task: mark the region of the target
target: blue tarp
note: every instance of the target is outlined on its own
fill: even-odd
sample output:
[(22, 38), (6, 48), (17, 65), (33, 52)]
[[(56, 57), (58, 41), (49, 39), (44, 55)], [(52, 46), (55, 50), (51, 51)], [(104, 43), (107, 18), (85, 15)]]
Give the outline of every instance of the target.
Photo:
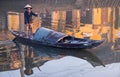
[(53, 44), (57, 43), (59, 41), (65, 37), (69, 36), (63, 33), (52, 30), (47, 28), (42, 27), (38, 29), (35, 34), (33, 38), (33, 40), (42, 41), (40, 42), (45, 42)]

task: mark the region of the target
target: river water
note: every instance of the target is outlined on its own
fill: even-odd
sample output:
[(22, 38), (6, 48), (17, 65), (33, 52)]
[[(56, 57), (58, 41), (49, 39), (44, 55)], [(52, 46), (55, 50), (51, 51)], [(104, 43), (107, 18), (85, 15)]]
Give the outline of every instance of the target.
[[(77, 50), (66, 49), (62, 49), (47, 47), (41, 46), (38, 48), (36, 48), (29, 46), (18, 43), (14, 43), (12, 40), (14, 39), (14, 36), (9, 32), (1, 32), (0, 39), (0, 70), (1, 72), (4, 71), (20, 69), (23, 73), (23, 71), (26, 71), (22, 69), (25, 68), (29, 70), (42, 65), (46, 62), (52, 60), (61, 58), (65, 56), (72, 56), (87, 60), (89, 62), (94, 66), (103, 65), (118, 62), (120, 61), (120, 56), (119, 50), (115, 51), (114, 52), (111, 48), (112, 45), (111, 44), (106, 42), (102, 44), (102, 45), (98, 47), (93, 49), (81, 50), (77, 49)], [(38, 69), (40, 70), (39, 67)], [(22, 76), (22, 73), (21, 74)]]

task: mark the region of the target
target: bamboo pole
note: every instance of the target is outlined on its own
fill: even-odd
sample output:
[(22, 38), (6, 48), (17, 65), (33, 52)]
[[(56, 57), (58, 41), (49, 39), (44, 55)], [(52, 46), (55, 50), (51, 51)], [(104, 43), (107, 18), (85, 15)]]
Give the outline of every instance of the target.
[(111, 16), (110, 20), (111, 24), (110, 37), (111, 38), (110, 41), (111, 42), (115, 41), (114, 40), (114, 26), (115, 14), (115, 8), (112, 8), (111, 11)]
[(21, 64), (20, 71), (21, 77), (25, 77), (24, 74), (24, 68), (23, 70), (24, 66), (24, 61), (25, 63), (24, 58), (24, 52), (25, 46), (21, 45), (21, 47), (19, 43), (18, 46), (18, 47), (20, 51), (20, 59), (21, 57), (20, 61), (21, 59)]

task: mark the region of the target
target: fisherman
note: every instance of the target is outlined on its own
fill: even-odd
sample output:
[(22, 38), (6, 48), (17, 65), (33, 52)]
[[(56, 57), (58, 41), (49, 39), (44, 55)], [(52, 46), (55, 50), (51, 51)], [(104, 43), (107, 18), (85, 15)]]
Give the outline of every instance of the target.
[(32, 25), (33, 21), (32, 16), (38, 17), (37, 16), (39, 15), (32, 12), (32, 6), (28, 4), (23, 8), (25, 9), (24, 16), (24, 21), (26, 34), (27, 37), (30, 37), (32, 33)]

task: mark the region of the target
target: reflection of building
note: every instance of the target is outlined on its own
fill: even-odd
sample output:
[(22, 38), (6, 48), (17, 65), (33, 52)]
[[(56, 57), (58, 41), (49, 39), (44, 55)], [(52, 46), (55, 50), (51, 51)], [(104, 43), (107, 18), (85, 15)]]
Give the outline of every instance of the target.
[(51, 20), (52, 24), (51, 22), (52, 26), (52, 29), (59, 31), (65, 30), (64, 29), (65, 25), (66, 11), (53, 11), (52, 14), (52, 22)]
[(12, 30), (10, 29), (15, 30), (19, 30), (19, 13), (13, 12), (8, 12), (8, 24), (9, 28), (7, 29)]
[(72, 22), (74, 23), (72, 23), (74, 28), (79, 28), (80, 26), (80, 10), (75, 9), (75, 10), (72, 11)]
[(78, 28), (79, 28), (80, 24), (80, 10), (74, 9), (76, 10), (62, 11), (53, 11), (52, 14), (52, 22), (51, 20), (52, 24), (52, 28), (58, 31), (62, 31), (60, 32), (64, 31), (65, 27)]
[(67, 27), (78, 28), (80, 25), (80, 10), (76, 9), (70, 11), (66, 11), (66, 25)]
[(14, 30), (23, 30), (24, 23), (23, 22), (24, 18), (23, 20), (23, 14), (22, 13), (14, 12), (8, 12), (8, 29), (11, 30), (11, 29)]
[[(49, 22), (47, 21), (48, 22), (46, 23), (50, 23), (45, 26), (41, 25), (44, 27), (45, 27), (51, 28), (58, 31), (68, 33), (66, 34), (72, 35), (74, 33), (75, 36), (80, 37), (82, 32), (86, 33), (90, 33), (91, 35), (91, 32), (93, 36), (90, 38), (94, 39), (98, 38), (100, 39), (103, 37), (101, 36), (107, 35), (108, 39), (109, 42), (114, 40), (116, 38), (115, 33), (117, 32), (116, 29), (119, 29), (119, 19), (120, 21), (119, 17), (120, 13), (119, 8), (104, 7), (102, 8), (87, 8), (87, 9), (85, 8), (69, 10), (55, 10), (51, 12), (51, 20), (50, 18)], [(8, 22), (10, 26), (9, 26), (10, 28), (8, 29), (15, 29), (15, 30), (20, 28), (20, 30), (22, 30), (22, 26), (20, 25), (24, 25), (23, 22), (23, 17), (21, 13), (13, 14), (15, 13), (7, 13), (9, 14), (8, 17)], [(65, 29), (69, 29), (68, 31)], [(16, 19), (16, 23), (15, 21)], [(74, 31), (73, 29), (74, 27)], [(35, 25), (36, 27), (36, 24)]]
[(58, 15), (59, 17), (59, 11), (55, 11), (53, 12), (52, 13), (52, 19), (51, 23), (52, 25), (52, 29), (57, 30), (58, 24), (58, 19), (59, 21)]
[(8, 42), (4, 43), (4, 40), (2, 43), (4, 44), (0, 44), (0, 71), (5, 71), (12, 70), (20, 68), (21, 64), (19, 53), (17, 52), (18, 50), (15, 44), (13, 43), (8, 44), (10, 43)]
[(86, 24), (92, 24), (93, 20), (92, 22), (92, 16), (93, 18), (92, 14), (93, 10), (88, 8), (89, 9), (79, 9), (81, 10), (81, 14), (80, 19), (81, 17), (80, 21), (81, 23)]

